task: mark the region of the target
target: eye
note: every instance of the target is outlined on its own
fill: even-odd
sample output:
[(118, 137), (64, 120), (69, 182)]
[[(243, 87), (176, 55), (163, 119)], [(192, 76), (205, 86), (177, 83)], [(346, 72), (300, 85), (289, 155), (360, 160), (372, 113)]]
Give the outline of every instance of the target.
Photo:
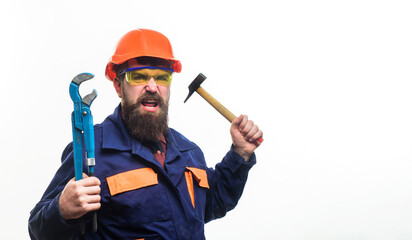
[(131, 80), (134, 81), (145, 81), (147, 78), (147, 76), (143, 74), (139, 73), (134, 73), (133, 75), (132, 73)]
[(159, 81), (168, 81), (169, 77), (169, 75), (168, 74), (165, 74), (157, 76), (156, 80), (157, 79)]

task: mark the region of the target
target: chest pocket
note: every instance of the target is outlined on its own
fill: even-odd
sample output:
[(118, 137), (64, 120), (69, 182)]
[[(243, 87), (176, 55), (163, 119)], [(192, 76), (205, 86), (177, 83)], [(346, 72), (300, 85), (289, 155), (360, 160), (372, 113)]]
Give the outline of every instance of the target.
[[(195, 179), (198, 184), (198, 186), (205, 189), (209, 189), (209, 185), (208, 183), (206, 170), (201, 169), (192, 167), (186, 167), (185, 176), (189, 194), (193, 207), (196, 208), (195, 189), (194, 182)], [(197, 197), (203, 197), (197, 201), (200, 202), (198, 203), (205, 201), (203, 200), (204, 196), (199, 196), (200, 192), (199, 191), (196, 195), (198, 195)]]
[(108, 188), (110, 195), (110, 199), (108, 203), (108, 211), (114, 216), (116, 216), (116, 224), (123, 226), (128, 226), (134, 228), (141, 226), (146, 223), (163, 220), (168, 218), (170, 214), (167, 207), (167, 200), (165, 196), (164, 186), (158, 182), (158, 175), (150, 168), (141, 168), (120, 173), (106, 178)]
[(157, 175), (151, 168), (144, 168), (132, 170), (114, 175), (106, 178), (111, 196), (121, 193), (149, 186), (158, 184)]

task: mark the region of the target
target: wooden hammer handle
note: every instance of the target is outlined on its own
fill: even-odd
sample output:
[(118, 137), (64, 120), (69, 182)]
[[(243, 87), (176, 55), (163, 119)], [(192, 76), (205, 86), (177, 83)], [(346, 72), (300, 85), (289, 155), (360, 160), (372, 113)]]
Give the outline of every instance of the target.
[(198, 92), (200, 96), (201, 96), (211, 105), (221, 114), (230, 122), (231, 122), (237, 117), (227, 109), (218, 101), (214, 98), (205, 90), (201, 87), (199, 87), (196, 91)]
[[(197, 91), (200, 96), (201, 96), (211, 105), (222, 115), (231, 123), (236, 117), (235, 115), (226, 108), (218, 101), (214, 98), (205, 90), (201, 87), (200, 87), (195, 91)], [(258, 146), (264, 141), (262, 140), (264, 139), (260, 138), (258, 140), (253, 143), (257, 146)]]

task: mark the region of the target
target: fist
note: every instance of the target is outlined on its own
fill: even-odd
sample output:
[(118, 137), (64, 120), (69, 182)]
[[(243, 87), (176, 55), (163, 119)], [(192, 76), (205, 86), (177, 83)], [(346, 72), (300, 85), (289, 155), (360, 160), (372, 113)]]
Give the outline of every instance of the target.
[(231, 127), (230, 131), (235, 152), (242, 156), (246, 160), (244, 161), (248, 161), (250, 157), (258, 146), (254, 143), (263, 136), (263, 132), (259, 128), (253, 121), (249, 120), (247, 115), (242, 115), (232, 121)]
[(89, 212), (97, 210), (100, 208), (100, 180), (95, 177), (89, 177), (85, 174), (83, 174), (83, 179), (77, 181), (73, 178), (67, 183), (59, 198), (59, 208), (63, 218), (66, 220), (79, 218)]

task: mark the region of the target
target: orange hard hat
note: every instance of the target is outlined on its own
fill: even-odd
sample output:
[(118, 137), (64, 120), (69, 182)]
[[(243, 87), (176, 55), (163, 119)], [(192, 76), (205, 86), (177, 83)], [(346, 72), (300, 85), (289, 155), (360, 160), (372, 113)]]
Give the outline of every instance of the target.
[(172, 68), (174, 72), (180, 72), (182, 67), (180, 61), (174, 58), (172, 48), (168, 38), (159, 32), (153, 30), (145, 29), (137, 29), (131, 31), (127, 33), (121, 38), (117, 44), (115, 51), (109, 62), (106, 66), (105, 74), (108, 79), (112, 81), (116, 77), (116, 73), (114, 66), (124, 63), (131, 59), (139, 57), (154, 57), (163, 59), (167, 60), (172, 63)]

